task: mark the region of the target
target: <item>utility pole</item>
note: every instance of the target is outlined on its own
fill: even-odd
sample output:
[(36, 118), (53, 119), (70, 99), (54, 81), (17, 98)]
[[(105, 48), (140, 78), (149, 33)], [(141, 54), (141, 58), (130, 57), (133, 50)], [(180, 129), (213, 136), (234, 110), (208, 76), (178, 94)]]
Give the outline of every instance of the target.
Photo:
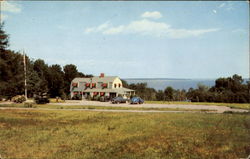
[(24, 50), (23, 51), (23, 55), (24, 69), (24, 82), (25, 94), (25, 98), (27, 101), (27, 85), (26, 72), (26, 56)]

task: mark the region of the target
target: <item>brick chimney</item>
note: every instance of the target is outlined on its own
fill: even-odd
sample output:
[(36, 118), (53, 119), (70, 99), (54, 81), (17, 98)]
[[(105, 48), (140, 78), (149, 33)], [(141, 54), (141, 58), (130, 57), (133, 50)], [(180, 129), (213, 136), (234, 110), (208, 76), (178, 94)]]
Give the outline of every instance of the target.
[(100, 73), (100, 76), (98, 77), (103, 78), (104, 77), (104, 73)]

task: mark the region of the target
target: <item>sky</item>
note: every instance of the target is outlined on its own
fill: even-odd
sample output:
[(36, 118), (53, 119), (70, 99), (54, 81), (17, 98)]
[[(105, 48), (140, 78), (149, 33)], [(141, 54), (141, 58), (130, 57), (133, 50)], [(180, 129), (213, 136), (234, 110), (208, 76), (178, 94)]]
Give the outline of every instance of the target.
[(245, 78), (249, 76), (249, 3), (245, 1), (232, 2), (228, 1), (193, 1), (189, 2), (165, 1), (92, 1), (1, 1), (1, 21), (5, 23), (4, 29), (10, 36), (10, 49), (17, 51), (24, 50), (28, 56), (35, 60), (41, 58), (48, 64), (60, 64), (62, 67), (67, 64), (73, 64), (77, 66), (78, 70), (86, 74), (98, 75), (102, 72), (111, 76), (118, 76), (122, 78), (211, 78), (228, 77), (234, 74), (238, 74)]

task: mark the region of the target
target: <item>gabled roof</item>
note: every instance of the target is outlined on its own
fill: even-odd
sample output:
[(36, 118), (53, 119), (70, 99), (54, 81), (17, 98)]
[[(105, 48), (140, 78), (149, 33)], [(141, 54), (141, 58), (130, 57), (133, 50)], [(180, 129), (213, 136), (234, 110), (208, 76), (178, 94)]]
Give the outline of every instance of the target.
[(96, 77), (88, 78), (75, 78), (71, 81), (74, 82), (81, 82), (92, 83), (90, 82), (94, 83), (101, 82), (105, 83), (112, 82), (117, 78), (120, 78), (117, 76), (107, 76), (103, 77), (95, 76)]
[(112, 82), (117, 78), (120, 78), (117, 76), (112, 76), (100, 77), (96, 76), (92, 78), (92, 82), (94, 83), (101, 82), (105, 83)]
[(103, 89), (99, 89), (93, 88), (94, 89), (87, 88), (89, 89), (82, 90), (78, 89), (80, 90), (73, 90), (75, 91), (90, 92), (110, 92), (108, 93), (112, 92), (110, 93), (114, 92), (113, 93), (125, 94), (129, 92), (134, 92), (134, 90), (125, 88), (121, 88), (111, 89), (105, 89), (107, 88)]
[(90, 78), (75, 78), (71, 81), (74, 82), (85, 82), (89, 83), (90, 82)]

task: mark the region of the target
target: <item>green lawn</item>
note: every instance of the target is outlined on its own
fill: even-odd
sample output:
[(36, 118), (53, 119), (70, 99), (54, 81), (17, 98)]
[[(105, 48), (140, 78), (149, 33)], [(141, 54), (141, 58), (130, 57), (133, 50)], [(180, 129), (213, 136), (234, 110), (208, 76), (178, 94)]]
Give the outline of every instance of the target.
[(232, 108), (245, 109), (249, 109), (250, 111), (250, 103), (214, 103), (210, 102), (212, 103), (208, 102), (186, 102), (170, 101), (172, 102), (164, 101), (145, 101), (145, 103), (150, 104), (178, 104), (193, 105), (210, 105), (215, 106), (213, 105), (220, 106), (227, 106)]
[(107, 159), (112, 158), (117, 159), (154, 158), (164, 158), (168, 159), (177, 158), (195, 158), (199, 159), (204, 158), (224, 158), (231, 159), (247, 157), (250, 153), (250, 114), (216, 114), (172, 113), (156, 113), (150, 114), (146, 113), (122, 113), (82, 112), (65, 110), (59, 111), (31, 110), (0, 110), (0, 153), (3, 158), (86, 158), (92, 159), (93, 158)]

